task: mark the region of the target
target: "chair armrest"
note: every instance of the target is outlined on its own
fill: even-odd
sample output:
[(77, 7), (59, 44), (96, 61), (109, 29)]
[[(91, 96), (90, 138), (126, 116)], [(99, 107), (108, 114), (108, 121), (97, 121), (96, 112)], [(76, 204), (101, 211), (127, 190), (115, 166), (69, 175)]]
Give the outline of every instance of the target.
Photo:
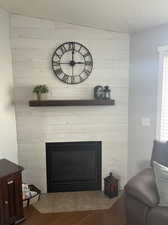
[(150, 207), (154, 207), (158, 205), (159, 199), (155, 181), (153, 170), (152, 168), (147, 168), (128, 181), (127, 185), (125, 187), (125, 192), (141, 202), (149, 206)]

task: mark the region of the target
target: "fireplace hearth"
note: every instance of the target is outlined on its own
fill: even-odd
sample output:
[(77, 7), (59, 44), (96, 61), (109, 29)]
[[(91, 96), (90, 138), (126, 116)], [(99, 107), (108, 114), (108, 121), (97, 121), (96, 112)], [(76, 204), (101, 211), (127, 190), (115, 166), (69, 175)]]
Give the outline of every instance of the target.
[(46, 143), (46, 155), (47, 177), (47, 192), (55, 192), (76, 191), (99, 190), (101, 190), (101, 142), (95, 142), (92, 141), (88, 142), (66, 142)]

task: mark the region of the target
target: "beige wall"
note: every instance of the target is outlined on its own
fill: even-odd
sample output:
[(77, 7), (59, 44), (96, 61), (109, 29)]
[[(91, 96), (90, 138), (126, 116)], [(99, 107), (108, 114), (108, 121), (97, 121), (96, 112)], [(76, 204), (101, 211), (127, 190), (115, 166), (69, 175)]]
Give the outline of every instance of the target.
[[(144, 168), (149, 167), (151, 155), (152, 151), (153, 141), (156, 137), (157, 100), (157, 96), (159, 68), (159, 54), (157, 48), (160, 46), (168, 45), (168, 25), (166, 24), (153, 28), (149, 29), (145, 31), (139, 32), (132, 34), (130, 41), (130, 82), (129, 105), (129, 125), (128, 166), (128, 173), (129, 177), (131, 177)], [(144, 117), (148, 118), (151, 122), (150, 126), (143, 126), (142, 121)]]
[[(12, 16), (12, 48), (15, 90), (16, 96), (15, 100), (16, 104), (16, 111), (19, 153), (19, 163), (25, 167), (24, 178), (26, 182), (33, 183), (39, 186), (45, 193), (46, 189), (46, 173), (45, 142), (86, 141), (102, 141), (102, 173), (104, 178), (108, 174), (110, 170), (121, 177), (121, 182), (122, 188), (125, 183), (127, 178), (127, 150), (128, 110), (128, 89), (129, 67), (129, 36), (126, 34), (109, 32), (67, 24), (19, 16)], [(83, 44), (89, 49), (92, 54), (94, 62), (94, 68), (92, 73), (86, 81), (78, 85), (67, 85), (59, 81), (53, 73), (51, 69), (51, 57), (56, 47), (66, 41), (73, 41), (75, 40)], [(50, 90), (48, 97), (50, 99), (88, 99), (93, 98), (93, 88), (97, 85), (109, 85), (112, 92), (112, 96), (116, 101), (116, 105), (107, 107), (103, 106), (99, 107), (92, 106), (86, 107), (63, 107), (29, 108), (28, 101), (33, 98), (32, 91), (33, 87), (38, 84), (47, 84)]]
[(12, 62), (11, 56), (10, 41), (10, 20), (9, 16), (4, 10), (0, 9), (0, 158), (6, 158), (12, 161), (17, 162), (17, 148), (16, 125), (15, 116), (14, 105), (13, 85)]

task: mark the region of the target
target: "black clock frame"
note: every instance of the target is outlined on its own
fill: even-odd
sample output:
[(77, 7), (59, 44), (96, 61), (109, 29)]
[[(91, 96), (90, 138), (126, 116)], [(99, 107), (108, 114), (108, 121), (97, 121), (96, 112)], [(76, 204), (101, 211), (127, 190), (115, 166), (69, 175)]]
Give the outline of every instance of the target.
[[(93, 69), (93, 59), (91, 54), (89, 50), (82, 44), (78, 42), (66, 42), (57, 47), (52, 56), (52, 69), (55, 74), (59, 80), (67, 84), (79, 84), (86, 80), (90, 75)], [(80, 74), (76, 75), (70, 75), (64, 72), (61, 67), (61, 64), (68, 64), (73, 67), (77, 64), (84, 64), (84, 68)], [(72, 60), (68, 63), (60, 63), (60, 61), (63, 55), (71, 50), (72, 52)], [(75, 62), (73, 59), (74, 56), (73, 56), (75, 52), (77, 52), (83, 57), (84, 61), (85, 62)], [(72, 76), (73, 77), (79, 77), (79, 81), (77, 82), (73, 82)], [(86, 50), (86, 53), (83, 55), (80, 51), (82, 48)], [(81, 77), (81, 73), (82, 75), (83, 73), (87, 74), (85, 78)], [(59, 58), (59, 62), (54, 60), (55, 56)], [(62, 54), (60, 55), (56, 52), (59, 50), (61, 50)], [(91, 60), (87, 61), (86, 62), (86, 57), (89, 56)], [(79, 46), (79, 50), (75, 49), (75, 45), (77, 45)], [(71, 77), (71, 82), (67, 82), (69, 77)], [(63, 74), (63, 76), (61, 79), (58, 75)], [(87, 66), (90, 66), (90, 70), (86, 69)], [(68, 49), (64, 47), (66, 46), (64, 45), (68, 45)], [(55, 69), (55, 66), (58, 66), (58, 69)]]

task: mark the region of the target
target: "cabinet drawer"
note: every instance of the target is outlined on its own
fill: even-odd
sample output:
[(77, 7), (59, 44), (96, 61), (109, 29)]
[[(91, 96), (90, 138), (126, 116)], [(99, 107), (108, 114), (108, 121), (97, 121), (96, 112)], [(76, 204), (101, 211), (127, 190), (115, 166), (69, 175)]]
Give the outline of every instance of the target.
[(2, 199), (3, 195), (2, 197), (3, 190), (1, 180), (0, 183), (0, 225), (4, 225), (4, 215), (3, 202), (3, 197)]
[(3, 160), (0, 160), (0, 225), (10, 225), (15, 224), (24, 219), (23, 213), (22, 194), (22, 185), (21, 174), (23, 170), (23, 167), (17, 165), (5, 159), (1, 159)]

